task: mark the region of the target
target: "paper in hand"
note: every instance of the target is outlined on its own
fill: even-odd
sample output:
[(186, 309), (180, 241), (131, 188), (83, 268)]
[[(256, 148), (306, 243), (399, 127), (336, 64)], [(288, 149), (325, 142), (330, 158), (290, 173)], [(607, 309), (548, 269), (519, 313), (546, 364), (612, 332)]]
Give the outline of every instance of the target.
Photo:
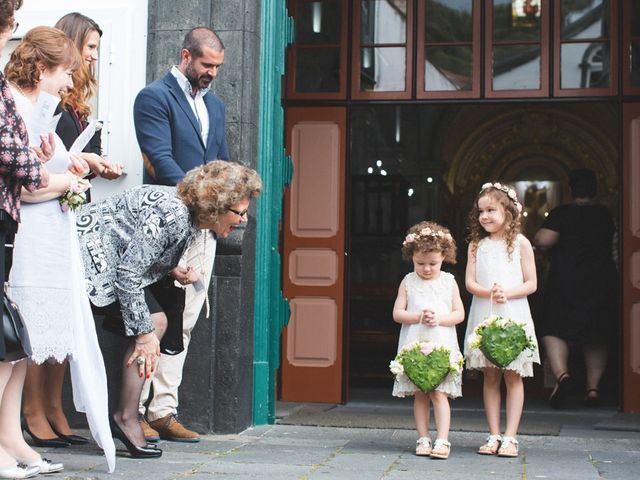
[(70, 148), (69, 151), (70, 154), (76, 155), (82, 152), (91, 139), (95, 133), (97, 126), (98, 122), (92, 118), (88, 124), (82, 132), (76, 139)]
[(41, 91), (32, 114), (27, 123), (27, 127), (30, 145), (39, 147), (41, 142), (41, 137), (55, 131), (58, 122), (62, 114), (53, 115), (60, 101), (58, 97), (45, 92)]

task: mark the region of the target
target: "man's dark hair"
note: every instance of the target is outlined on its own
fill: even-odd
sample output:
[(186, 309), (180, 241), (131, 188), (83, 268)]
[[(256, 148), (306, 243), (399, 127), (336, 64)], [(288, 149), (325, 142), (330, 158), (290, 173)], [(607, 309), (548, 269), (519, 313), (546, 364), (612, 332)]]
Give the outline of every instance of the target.
[(224, 46), (221, 40), (217, 34), (208, 28), (204, 27), (196, 27), (189, 31), (186, 35), (184, 39), (182, 48), (188, 50), (194, 58), (200, 58), (203, 54), (203, 47), (206, 46), (217, 52), (221, 52), (224, 50)]
[(573, 198), (594, 198), (597, 193), (597, 182), (595, 174), (592, 170), (585, 168), (580, 168), (570, 172), (569, 179), (570, 186)]
[(22, 6), (23, 0), (0, 0), (0, 32), (6, 32), (13, 25), (15, 12), (17, 10)]

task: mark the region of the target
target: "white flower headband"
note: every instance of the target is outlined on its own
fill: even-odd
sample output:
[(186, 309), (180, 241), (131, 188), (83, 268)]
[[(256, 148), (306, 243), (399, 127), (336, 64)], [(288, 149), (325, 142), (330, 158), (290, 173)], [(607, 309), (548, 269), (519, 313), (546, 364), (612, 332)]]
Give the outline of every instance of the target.
[(438, 237), (443, 238), (447, 241), (453, 241), (453, 238), (450, 233), (446, 233), (441, 230), (434, 230), (426, 226), (417, 233), (411, 233), (406, 236), (402, 246), (406, 246), (407, 244), (415, 242), (418, 238), (431, 237), (437, 238)]
[(505, 193), (514, 204), (519, 214), (522, 212), (522, 206), (517, 197), (515, 190), (498, 182), (494, 183), (489, 182), (482, 185), (481, 192), (489, 188), (494, 188), (499, 190)]

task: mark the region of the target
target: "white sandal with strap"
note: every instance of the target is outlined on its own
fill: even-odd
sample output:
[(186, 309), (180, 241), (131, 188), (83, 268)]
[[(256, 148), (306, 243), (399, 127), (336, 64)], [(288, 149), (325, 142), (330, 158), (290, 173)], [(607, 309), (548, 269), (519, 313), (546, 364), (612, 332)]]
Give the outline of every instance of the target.
[(419, 456), (430, 456), (432, 449), (432, 443), (430, 437), (420, 437), (416, 442), (415, 454)]
[(432, 449), (430, 457), (437, 459), (448, 459), (450, 451), (451, 443), (445, 439), (438, 438), (435, 442)]
[(496, 455), (501, 445), (502, 439), (502, 435), (489, 435), (486, 440), (486, 443), (478, 449), (477, 453), (483, 455)]
[(507, 436), (502, 437), (502, 442), (497, 454), (498, 456), (505, 457), (517, 457), (519, 452), (519, 444), (517, 440), (513, 437)]

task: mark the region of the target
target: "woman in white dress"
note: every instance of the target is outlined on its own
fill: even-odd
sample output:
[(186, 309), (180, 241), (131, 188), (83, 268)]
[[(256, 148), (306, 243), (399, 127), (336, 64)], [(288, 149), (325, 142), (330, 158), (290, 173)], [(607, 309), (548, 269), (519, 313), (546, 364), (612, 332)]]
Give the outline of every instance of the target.
[[(91, 432), (97, 443), (104, 449), (110, 472), (115, 468), (115, 448), (109, 427), (106, 376), (104, 364), (98, 343), (92, 314), (85, 288), (83, 267), (75, 227), (75, 213), (70, 209), (63, 209), (59, 200), (77, 179), (75, 175), (88, 167), (71, 158), (63, 143), (56, 134), (55, 154), (46, 166), (51, 174), (48, 187), (32, 193), (23, 189), (21, 197), (23, 202), (21, 227), (15, 238), (14, 258), (9, 280), (11, 297), (20, 306), (31, 341), (31, 361), (38, 366), (46, 362), (60, 362), (70, 359), (74, 403), (77, 410), (86, 413)], [(28, 124), (34, 120), (34, 108), (42, 91), (59, 94), (72, 86), (72, 73), (81, 61), (76, 47), (61, 30), (48, 27), (37, 27), (27, 32), (13, 53), (4, 71), (15, 98), (17, 109)], [(57, 464), (59, 471), (63, 465)]]

